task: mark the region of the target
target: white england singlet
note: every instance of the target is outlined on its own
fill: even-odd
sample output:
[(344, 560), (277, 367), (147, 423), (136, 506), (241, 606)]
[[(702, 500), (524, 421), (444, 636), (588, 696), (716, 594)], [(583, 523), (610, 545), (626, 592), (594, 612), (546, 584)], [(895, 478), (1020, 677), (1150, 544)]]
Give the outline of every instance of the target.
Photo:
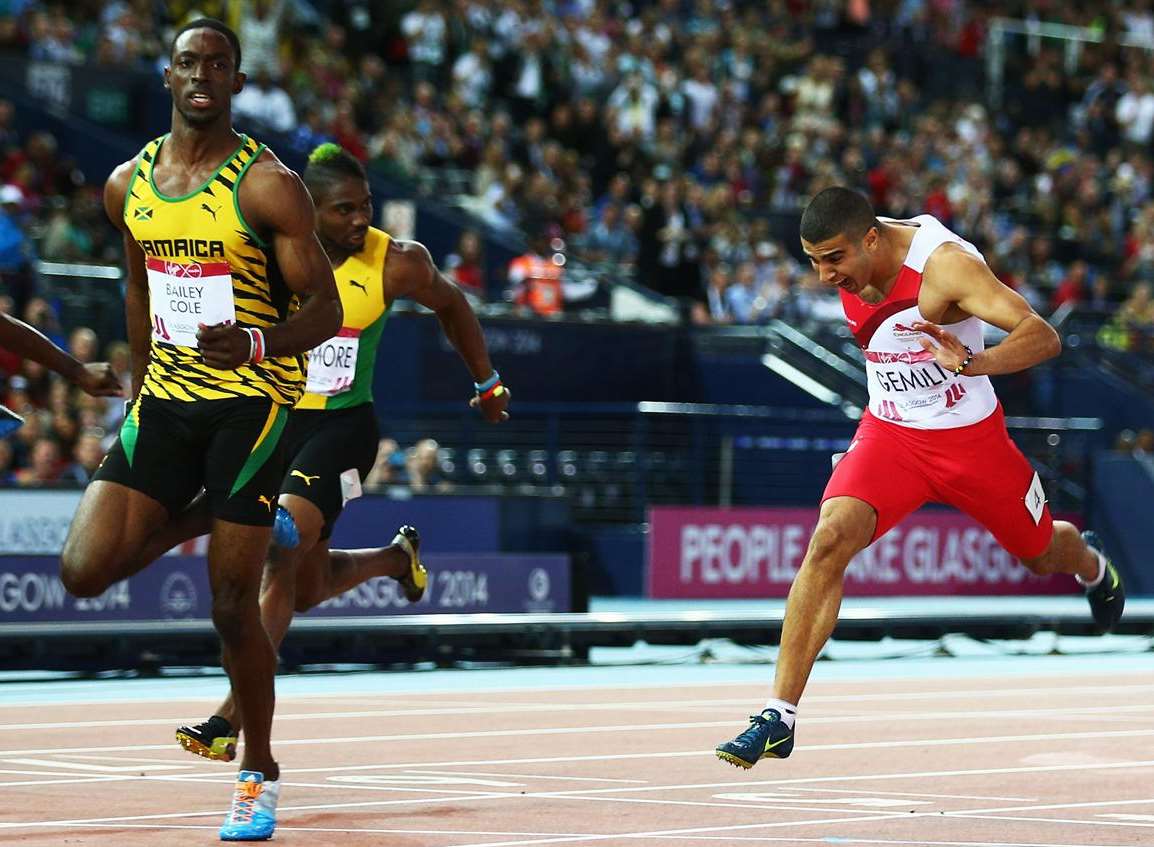
[[(898, 425), (927, 430), (957, 428), (977, 423), (992, 414), (999, 404), (988, 376), (956, 376), (939, 365), (917, 340), (926, 336), (912, 329), (913, 322), (925, 320), (917, 306), (925, 265), (935, 250), (944, 243), (955, 243), (977, 258), (984, 258), (975, 246), (949, 230), (931, 215), (922, 215), (907, 221), (879, 218), (883, 222), (918, 227), (892, 290), (880, 304), (868, 304), (855, 294), (840, 292), (848, 324), (865, 356), (869, 396), (869, 411), (875, 416)], [(972, 316), (960, 322), (941, 325), (976, 354), (984, 348), (983, 321)]]

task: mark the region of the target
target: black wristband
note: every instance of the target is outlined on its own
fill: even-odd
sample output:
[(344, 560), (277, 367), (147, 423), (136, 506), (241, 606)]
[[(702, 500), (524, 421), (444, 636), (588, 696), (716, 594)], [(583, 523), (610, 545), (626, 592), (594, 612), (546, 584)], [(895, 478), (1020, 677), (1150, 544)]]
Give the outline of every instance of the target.
[(953, 371), (955, 375), (962, 375), (966, 368), (972, 364), (974, 357), (973, 351), (967, 346), (963, 345), (966, 352), (966, 357)]

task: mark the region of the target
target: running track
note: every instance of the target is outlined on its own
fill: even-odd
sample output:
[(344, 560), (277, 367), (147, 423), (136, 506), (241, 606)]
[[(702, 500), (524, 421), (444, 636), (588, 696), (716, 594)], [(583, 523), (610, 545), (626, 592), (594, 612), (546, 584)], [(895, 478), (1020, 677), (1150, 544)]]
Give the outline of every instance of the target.
[[(1154, 654), (821, 662), (802, 708), (794, 757), (740, 772), (711, 756), (714, 744), (735, 734), (766, 694), (767, 665), (650, 666), (294, 676), (281, 678), (274, 743), (284, 770), (278, 844), (414, 847), (527, 847), (531, 845), (873, 845), (1051, 847), (1154, 845)], [(0, 682), (0, 845), (214, 845), (236, 768), (190, 757), (171, 741), (175, 725), (204, 717), (224, 688), (221, 677), (157, 680)]]

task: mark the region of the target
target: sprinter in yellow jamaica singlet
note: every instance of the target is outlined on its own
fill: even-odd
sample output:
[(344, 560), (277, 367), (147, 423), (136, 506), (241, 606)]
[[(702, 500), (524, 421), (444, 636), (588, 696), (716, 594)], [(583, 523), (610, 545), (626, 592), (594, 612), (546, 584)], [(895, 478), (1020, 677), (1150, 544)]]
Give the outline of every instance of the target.
[(114, 171), (105, 187), (105, 213), (123, 233), (127, 267), (126, 316), (132, 359), (132, 403), (116, 443), (82, 498), (62, 553), (62, 580), (72, 594), (94, 597), (150, 562), (149, 542), (177, 522), (201, 489), (212, 519), (208, 559), (213, 595), (213, 619), (221, 639), (225, 666), (241, 706), (247, 741), (231, 809), (219, 834), (226, 841), (265, 840), (273, 835), (280, 781), (269, 743), (276, 655), (261, 622), (258, 600), (263, 559), (270, 539), (282, 469), (281, 435), (290, 410), (305, 390), (304, 353), (338, 333), (343, 314), (330, 265), (313, 230), (313, 204), (300, 179), (261, 144), (231, 129), (231, 99), (244, 88), (240, 43), (228, 26), (209, 18), (188, 23), (176, 34), (164, 80), (173, 97), (172, 129)]
[[(330, 550), (333, 527), (347, 501), (360, 496), (362, 482), (374, 464), (379, 436), (371, 389), (380, 338), (395, 299), (408, 297), (433, 311), (473, 377), (471, 402), (491, 424), (507, 420), (510, 395), (491, 363), (479, 323), (463, 293), (436, 268), (426, 248), (417, 242), (399, 241), (372, 226), (372, 201), (365, 170), (349, 153), (331, 142), (313, 151), (303, 177), (316, 205), (317, 232), (334, 269), (344, 311), (342, 331), (310, 352), (306, 391), (291, 413), (285, 437), (288, 462), (279, 500), (277, 542), (267, 559), (261, 602), (264, 623), (275, 646), (281, 643), (296, 611), (305, 611), (374, 577), (388, 576), (397, 580), (410, 603), (422, 598), (428, 578), (419, 558), (420, 537), (413, 527), (401, 527), (387, 547), (355, 550)], [(177, 739), (188, 750), (206, 758), (228, 760), (233, 756), (243, 718), (231, 693), (207, 721), (177, 729)], [(172, 536), (156, 546), (158, 555), (184, 538)]]

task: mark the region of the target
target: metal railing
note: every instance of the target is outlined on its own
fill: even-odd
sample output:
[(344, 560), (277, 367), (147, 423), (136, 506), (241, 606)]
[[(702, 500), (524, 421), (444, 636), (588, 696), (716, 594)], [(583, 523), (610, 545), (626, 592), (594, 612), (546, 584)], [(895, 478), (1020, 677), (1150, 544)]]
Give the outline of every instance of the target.
[[(430, 436), (440, 444), (438, 458), (443, 481), (457, 491), (485, 491), (497, 493), (565, 493), (570, 495), (575, 519), (587, 522), (642, 523), (650, 504), (723, 505), (815, 505), (830, 475), (832, 453), (845, 451), (857, 423), (836, 410), (643, 402), (635, 404), (565, 405), (518, 404), (515, 417), (500, 427), (489, 427), (453, 406), (390, 418), (383, 426), (403, 447)], [(1056, 511), (1081, 512), (1088, 507), (1092, 453), (1105, 445), (1100, 419), (1010, 418), (1006, 419), (1016, 441), (1037, 468)]]
[[(1100, 44), (1107, 40), (1107, 35), (1102, 30), (1047, 22), (994, 18), (989, 21), (986, 52), (987, 94), (991, 105), (999, 108), (1002, 104), (1004, 89), (1004, 73), (1007, 55), (1010, 51), (1007, 43), (1010, 36), (1020, 36), (1024, 38), (1026, 49), (1032, 56), (1037, 56), (1046, 40), (1058, 42), (1062, 48), (1066, 73), (1076, 72), (1084, 44)], [(1154, 50), (1154, 40), (1124, 36), (1110, 36), (1111, 42), (1127, 48)]]

